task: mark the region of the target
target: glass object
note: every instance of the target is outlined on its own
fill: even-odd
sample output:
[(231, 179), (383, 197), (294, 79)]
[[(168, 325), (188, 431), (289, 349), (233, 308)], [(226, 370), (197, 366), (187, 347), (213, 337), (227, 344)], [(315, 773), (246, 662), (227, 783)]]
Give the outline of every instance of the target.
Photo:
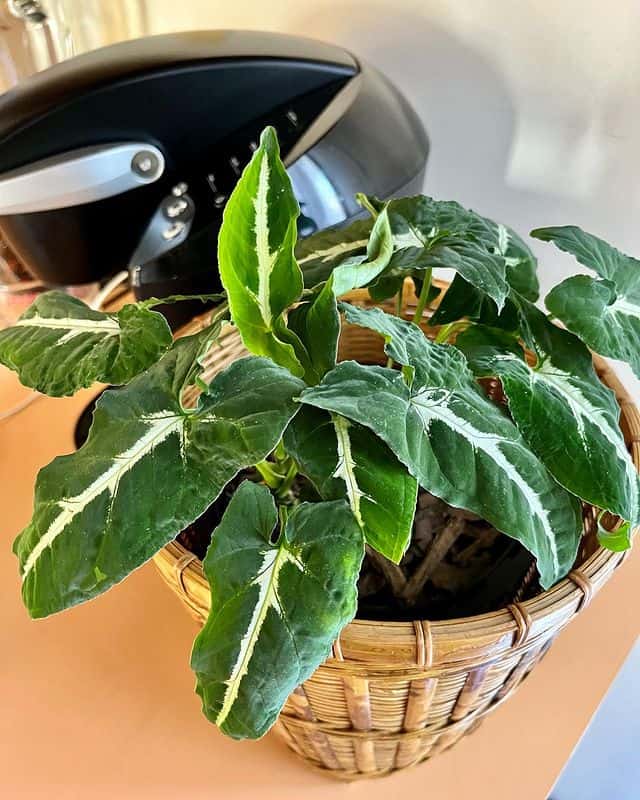
[(66, 23), (63, 0), (48, 0), (44, 3), (33, 0), (0, 0), (0, 30), (3, 34), (0, 38), (0, 92), (8, 90), (19, 81), (32, 74), (48, 67), (73, 55), (73, 46), (69, 29)]
[(0, 93), (8, 90), (19, 81), (54, 64), (76, 55), (116, 42), (149, 34), (148, 18), (145, 0), (35, 0), (0, 0)]
[(75, 55), (117, 42), (139, 37), (150, 33), (146, 0), (74, 0), (57, 0), (61, 17), (65, 19), (70, 31)]

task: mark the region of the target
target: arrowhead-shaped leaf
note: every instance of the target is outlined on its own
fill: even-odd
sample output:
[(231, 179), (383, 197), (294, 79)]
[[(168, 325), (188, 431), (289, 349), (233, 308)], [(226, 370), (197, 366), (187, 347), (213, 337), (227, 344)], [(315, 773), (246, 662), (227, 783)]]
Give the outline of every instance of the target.
[(302, 274), (294, 256), (297, 233), (296, 225), (299, 209), (288, 175), (280, 159), (278, 141), (273, 128), (266, 128), (261, 137), (260, 145), (242, 175), (226, 205), (219, 237), (218, 254), (220, 276), (227, 294), (232, 317), (248, 350), (256, 354), (268, 357), (301, 377), (304, 369), (295, 350), (295, 343), (288, 337), (283, 314), (301, 296), (303, 285)]
[(298, 407), (294, 400), (305, 384), (268, 360), (252, 357), (237, 361), (216, 376), (194, 411), (185, 411), (180, 402), (180, 392), (201, 350), (201, 336), (180, 339), (158, 363), (122, 389), (106, 392), (98, 403), (88, 441), (78, 452), (57, 458), (40, 472), (36, 483), (34, 516), (14, 545), (23, 578), (23, 599), (32, 616), (42, 617), (89, 599), (111, 587), (152, 556), (212, 503), (229, 480), (241, 469), (259, 462), (274, 448)]
[(337, 413), (366, 426), (383, 439), (424, 488), (454, 506), (469, 509), (527, 547), (537, 559), (542, 585), (546, 588), (566, 574), (573, 564), (580, 536), (580, 507), (578, 501), (559, 486), (529, 448), (505, 413), (481, 392), (468, 368), (464, 356), (452, 346), (431, 344), (419, 328), (378, 310), (348, 309), (346, 319), (381, 332), (386, 340), (386, 352), (406, 367), (405, 374), (413, 376), (410, 387), (398, 371), (343, 361), (317, 386), (303, 392), (303, 402)]
[(619, 425), (619, 410), (614, 393), (601, 383), (593, 368), (591, 355), (582, 342), (572, 334), (555, 326), (533, 305), (521, 300), (522, 313), (526, 314), (529, 330), (537, 345), (538, 363), (532, 368), (515, 348), (509, 353), (503, 341), (495, 341), (496, 334), (480, 327), (468, 329), (457, 338), (455, 345), (464, 351), (477, 376), (498, 375), (508, 400), (511, 415), (526, 442), (545, 464), (556, 480), (567, 489), (591, 504), (637, 523), (640, 512), (638, 475), (627, 450)]
[(306, 405), (288, 426), (284, 438), (285, 448), (295, 459), (323, 499), (347, 498), (368, 544), (396, 563), (400, 561), (410, 541), (417, 496), (417, 482), (383, 442), (367, 428), (347, 421), (338, 415), (333, 415)]
[(393, 252), (393, 239), (386, 210), (383, 206), (375, 220), (359, 220), (348, 227), (319, 233), (299, 243), (296, 250), (303, 273), (305, 286), (312, 287), (333, 275), (333, 286), (336, 296), (340, 296), (354, 289), (368, 285), (384, 272), (390, 262)]
[(212, 608), (207, 623), (195, 641), (191, 662), (197, 677), (197, 692), (202, 697), (204, 714), (225, 733), (235, 738), (259, 738), (272, 726), (289, 693), (310, 676), (328, 656), (334, 639), (355, 614), (357, 599), (356, 583), (364, 552), (362, 535), (345, 501), (302, 504), (292, 510), (274, 543), (272, 539), (277, 520), (275, 503), (266, 487), (245, 482), (238, 488), (214, 534), (203, 567), (212, 590)]
[(548, 309), (593, 350), (605, 356), (622, 360), (630, 364), (636, 375), (640, 377), (640, 261), (622, 253), (602, 240), (574, 226), (536, 229), (530, 235), (545, 241), (552, 241), (561, 249), (574, 255), (579, 262), (597, 272), (602, 279), (598, 280), (586, 275), (575, 276), (567, 279), (551, 290), (545, 300)]
[(560, 249), (574, 256), (578, 262), (593, 270), (601, 277), (613, 281), (621, 292), (635, 288), (638, 282), (638, 270), (640, 266), (640, 261), (624, 254), (603, 240), (587, 232), (576, 226), (558, 226), (534, 229), (530, 235), (535, 238), (547, 242), (552, 242)]
[(25, 385), (52, 396), (66, 396), (97, 381), (115, 384), (125, 383), (157, 361), (171, 345), (172, 337), (168, 324), (162, 315), (137, 305), (125, 305), (118, 313), (108, 314), (93, 310), (80, 300), (61, 291), (52, 291), (40, 295), (21, 317), (15, 325), (0, 332), (0, 362), (17, 372), (21, 381)]
[[(526, 246), (512, 231), (450, 201), (437, 201), (423, 195), (391, 201), (387, 207), (396, 249), (388, 271), (409, 273), (434, 267), (452, 268), (470, 284), (492, 300), (500, 312), (509, 291), (506, 272), (508, 267), (515, 267), (529, 255)], [(535, 289), (535, 275), (529, 275), (526, 282), (531, 290)]]

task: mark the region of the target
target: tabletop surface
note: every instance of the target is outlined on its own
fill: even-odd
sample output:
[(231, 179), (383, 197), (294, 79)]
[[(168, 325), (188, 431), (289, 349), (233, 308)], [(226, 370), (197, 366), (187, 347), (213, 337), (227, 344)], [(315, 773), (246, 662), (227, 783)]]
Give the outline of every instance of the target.
[[(196, 626), (149, 563), (102, 597), (63, 614), (36, 622), (29, 620), (19, 597), (20, 584), (10, 543), (30, 517), (35, 475), (55, 454), (72, 451), (72, 433), (77, 417), (94, 393), (86, 391), (73, 398), (60, 400), (41, 398), (13, 417), (0, 421), (0, 501), (1, 517), (0, 578), (3, 596), (0, 635), (2, 710), (0, 714), (0, 796), (13, 800), (42, 797), (123, 800), (195, 800), (215, 797), (260, 798), (339, 798), (377, 800), (422, 794), (432, 800), (544, 800), (637, 636), (637, 588), (640, 583), (640, 555), (632, 554), (587, 609), (562, 632), (547, 656), (512, 699), (494, 712), (474, 733), (437, 759), (379, 780), (346, 785), (310, 771), (274, 734), (256, 742), (236, 743), (224, 737), (202, 717), (188, 658)], [(0, 414), (29, 395), (9, 373), (0, 369)]]

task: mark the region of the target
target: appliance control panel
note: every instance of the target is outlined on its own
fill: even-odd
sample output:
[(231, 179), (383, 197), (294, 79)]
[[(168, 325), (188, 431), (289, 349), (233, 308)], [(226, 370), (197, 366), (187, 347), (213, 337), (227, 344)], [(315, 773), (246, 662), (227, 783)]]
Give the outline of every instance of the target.
[[(214, 245), (221, 222), (224, 207), (242, 173), (257, 148), (262, 130), (270, 125), (276, 128), (283, 158), (287, 156), (305, 132), (340, 89), (341, 85), (332, 84), (302, 96), (270, 112), (215, 143), (210, 156), (197, 166), (197, 172), (175, 174), (176, 180), (170, 191), (161, 201), (130, 261), (132, 269), (161, 258), (174, 263), (173, 271), (178, 275), (184, 268), (180, 246), (190, 237), (190, 244), (198, 234)], [(146, 278), (137, 270), (136, 274), (140, 287)], [(207, 228), (209, 237), (203, 232)]]

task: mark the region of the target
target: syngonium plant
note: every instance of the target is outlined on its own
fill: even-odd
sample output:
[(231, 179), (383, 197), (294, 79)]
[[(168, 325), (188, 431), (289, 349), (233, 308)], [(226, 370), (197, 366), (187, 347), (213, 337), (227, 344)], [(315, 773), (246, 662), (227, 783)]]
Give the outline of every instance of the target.
[[(219, 240), (218, 265), (225, 292), (203, 331), (174, 341), (153, 300), (126, 305), (117, 313), (102, 313), (57, 290), (40, 296), (13, 327), (0, 333), (0, 361), (17, 372), (24, 384), (52, 396), (68, 395), (97, 381), (124, 385), (100, 397), (87, 442), (75, 453), (57, 458), (37, 476), (33, 518), (15, 542), (27, 610), (41, 618), (97, 596), (144, 563), (204, 512), (239, 473), (246, 472), (213, 533), (203, 567), (211, 588), (211, 615), (195, 641), (191, 659), (205, 715), (233, 738), (259, 737), (271, 727), (288, 694), (326, 658), (335, 639), (357, 611), (357, 581), (366, 546), (396, 564), (408, 548), (419, 486), (453, 506), (471, 510), (535, 555), (542, 587), (548, 588), (570, 571), (581, 537), (581, 500), (624, 520), (613, 532), (600, 526), (600, 543), (614, 550), (629, 547), (631, 527), (639, 522), (638, 478), (619, 429), (619, 410), (614, 394), (597, 379), (589, 349), (630, 363), (640, 375), (640, 263), (576, 227), (542, 228), (531, 235), (556, 244), (598, 275), (571, 276), (546, 297), (546, 306), (564, 328), (535, 306), (538, 292), (535, 256), (513, 231), (454, 204), (422, 196), (383, 201), (361, 197), (369, 218), (296, 244), (298, 208), (273, 129), (266, 129), (226, 208)], [(343, 321), (381, 335), (388, 360), (385, 367), (335, 359)], [(228, 321), (235, 325), (249, 353), (205, 383), (201, 363)], [(407, 277), (416, 285), (417, 305), (413, 322), (380, 310), (339, 302), (342, 294), (366, 286), (374, 301), (400, 296)], [(437, 292), (430, 278), (435, 267), (450, 267), (456, 274), (430, 320), (432, 338), (416, 324)], [(507, 405), (490, 400), (477, 380), (488, 376), (501, 381)], [(302, 475), (314, 492), (303, 502), (292, 488)], [(198, 402), (185, 402), (185, 389), (199, 388)]]

